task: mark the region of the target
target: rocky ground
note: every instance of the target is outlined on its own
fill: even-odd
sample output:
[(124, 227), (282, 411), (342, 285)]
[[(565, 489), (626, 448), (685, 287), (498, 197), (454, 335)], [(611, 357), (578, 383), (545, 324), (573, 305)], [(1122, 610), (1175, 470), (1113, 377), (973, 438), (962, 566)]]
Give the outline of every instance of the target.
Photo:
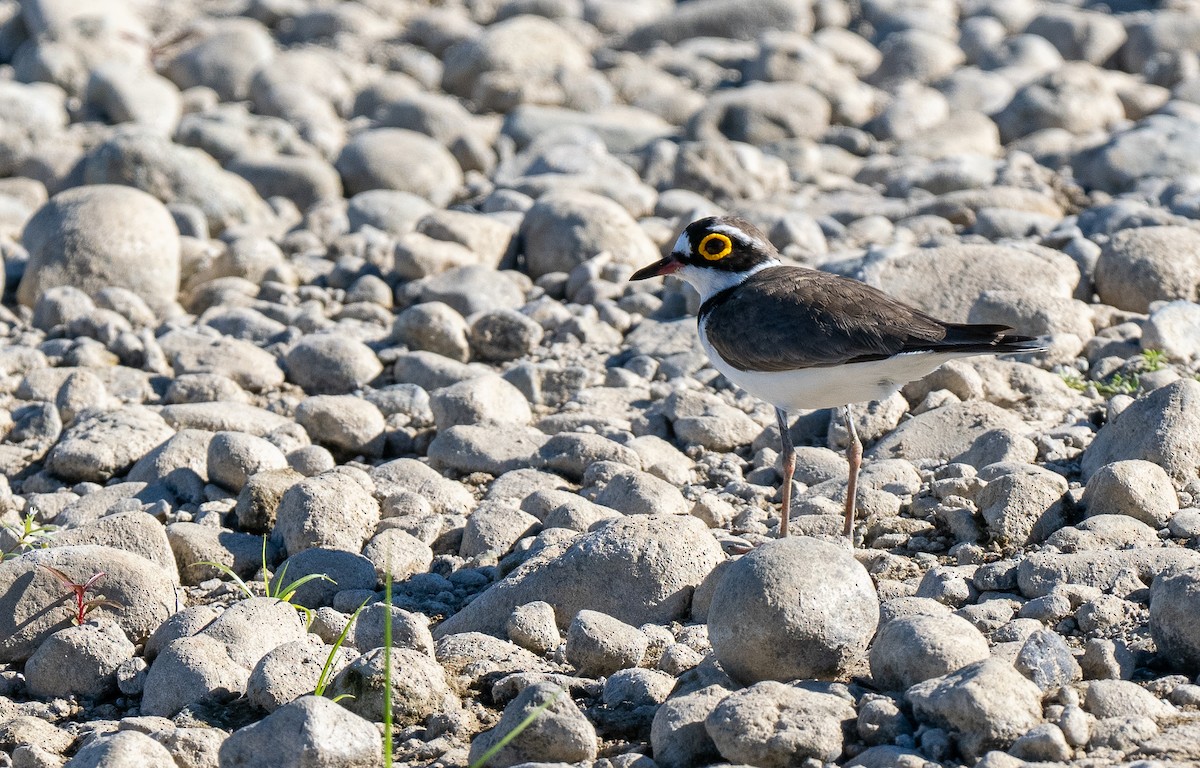
[[(397, 764), (463, 767), (536, 710), (541, 714), (490, 763), (682, 768), (699, 765), (1196, 765), (1200, 750), (1200, 204), (1200, 8), (1193, 3), (901, 0), (449, 0), (104, 0), (0, 0), (0, 242), (5, 282), (0, 354), (0, 766), (378, 766), (385, 625), (392, 627)], [(791, 432), (800, 448), (792, 539), (778, 542), (779, 435), (771, 409), (735, 390), (708, 366), (694, 333), (695, 294), (678, 281), (628, 284), (630, 271), (657, 258), (691, 219), (723, 211), (754, 220), (791, 261), (866, 280), (947, 320), (1003, 323), (1051, 341), (1027, 359), (957, 361), (856, 416), (867, 447), (856, 550), (837, 537), (846, 484), (843, 428), (824, 411), (800, 414)], [(383, 603), (384, 575), (395, 577), (392, 608)]]

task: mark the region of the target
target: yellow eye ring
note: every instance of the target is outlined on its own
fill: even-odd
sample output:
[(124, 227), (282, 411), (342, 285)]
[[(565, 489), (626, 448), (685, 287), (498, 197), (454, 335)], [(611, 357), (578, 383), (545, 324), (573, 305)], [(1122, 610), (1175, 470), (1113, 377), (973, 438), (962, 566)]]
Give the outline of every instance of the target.
[[(732, 242), (730, 238), (723, 234), (714, 232), (706, 235), (699, 243), (697, 247), (698, 254), (708, 261), (716, 261), (724, 258), (732, 252)], [(709, 246), (715, 239), (721, 246), (720, 250), (714, 251), (710, 250)]]

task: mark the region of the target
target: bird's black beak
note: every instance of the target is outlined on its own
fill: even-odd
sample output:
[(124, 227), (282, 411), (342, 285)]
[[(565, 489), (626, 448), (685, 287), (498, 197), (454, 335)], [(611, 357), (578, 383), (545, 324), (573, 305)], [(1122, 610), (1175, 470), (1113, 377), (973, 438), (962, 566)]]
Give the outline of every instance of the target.
[(638, 270), (629, 277), (629, 281), (641, 280), (653, 277), (668, 275), (679, 270), (684, 264), (671, 254), (664, 258)]

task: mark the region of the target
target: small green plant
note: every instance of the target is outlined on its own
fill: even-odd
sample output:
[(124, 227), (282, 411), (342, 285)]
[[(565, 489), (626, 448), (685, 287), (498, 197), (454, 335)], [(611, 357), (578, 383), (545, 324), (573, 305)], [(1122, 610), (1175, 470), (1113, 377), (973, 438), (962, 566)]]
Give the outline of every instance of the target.
[(77, 582), (65, 573), (57, 568), (43, 564), (39, 564), (41, 568), (50, 573), (64, 585), (68, 590), (61, 599), (73, 598), (75, 602), (75, 614), (72, 622), (77, 626), (82, 625), (92, 611), (99, 607), (124, 608), (122, 604), (100, 596), (89, 600), (87, 594), (106, 574), (102, 571), (97, 572), (83, 582)]
[(505, 734), (481, 756), (471, 764), (469, 768), (482, 768), (498, 753), (521, 733), (536, 721), (541, 714), (554, 705), (561, 696), (565, 693), (565, 689), (560, 688), (555, 695), (532, 710), (512, 730)]
[(1, 560), (7, 560), (17, 557), (29, 549), (44, 546), (57, 526), (39, 524), (32, 510), (24, 516), (20, 527), (7, 525), (3, 526), (15, 539), (14, 543), (2, 552)]
[[(264, 535), (262, 552), (263, 592), (265, 596), (277, 599), (290, 604), (299, 587), (311, 581), (320, 579), (332, 583), (337, 583), (325, 573), (311, 573), (289, 582), (285, 581), (288, 563), (286, 563), (276, 576), (276, 586), (272, 588), (271, 579), (268, 575), (266, 556), (267, 539)], [(211, 566), (230, 578), (239, 590), (248, 598), (256, 597), (253, 589), (228, 565), (212, 561), (198, 561), (191, 566)], [(311, 626), (313, 619), (313, 612), (307, 606), (292, 605), (305, 616), (306, 626)]]
[(384, 720), (384, 726), (382, 735), (384, 763), (384, 768), (393, 768), (393, 721), (391, 680), (392, 664), (392, 624), (390, 610), (392, 603), (392, 580), (389, 572), (385, 572), (385, 608), (390, 612), (385, 617), (383, 630), (384, 638), (384, 688), (386, 692), (383, 716)]
[[(350, 630), (368, 603), (364, 600), (351, 616), (345, 627), (341, 631), (335, 641), (323, 665), (314, 693), (319, 696), (324, 696), (328, 685), (336, 657)], [(352, 694), (341, 694), (333, 699), (334, 703), (346, 698), (353, 698)]]
[(1106, 379), (1099, 381), (1087, 381), (1076, 371), (1065, 371), (1059, 374), (1065, 384), (1076, 391), (1084, 392), (1093, 387), (1098, 395), (1108, 398), (1120, 394), (1132, 395), (1137, 392), (1140, 386), (1140, 376), (1136, 373), (1130, 374), (1114, 373)]
[[(272, 588), (266, 559), (267, 539), (265, 535), (263, 539), (261, 560), (263, 577), (263, 592), (265, 596), (281, 600), (290, 603), (299, 587), (308, 582), (319, 579), (332, 583), (336, 583), (328, 575), (321, 573), (311, 573), (289, 582), (285, 581), (288, 566), (287, 562), (276, 576), (277, 585)], [(231, 579), (239, 590), (249, 598), (255, 596), (254, 590), (228, 565), (212, 561), (198, 561), (191, 566), (208, 566), (216, 569)]]
[(1142, 366), (1143, 372), (1154, 372), (1162, 369), (1166, 361), (1167, 355), (1163, 350), (1157, 349), (1147, 349), (1140, 353), (1143, 361)]

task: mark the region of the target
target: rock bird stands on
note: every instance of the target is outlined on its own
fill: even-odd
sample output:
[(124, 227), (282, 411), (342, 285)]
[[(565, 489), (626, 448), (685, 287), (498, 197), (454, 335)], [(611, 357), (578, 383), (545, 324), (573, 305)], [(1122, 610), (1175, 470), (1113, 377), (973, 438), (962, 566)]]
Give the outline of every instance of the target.
[(795, 455), (788, 428), (788, 410), (843, 407), (848, 438), (849, 479), (845, 507), (845, 535), (853, 535), (856, 488), (862, 453), (851, 410), (852, 403), (882, 400), (952, 359), (976, 355), (1034, 351), (1042, 347), (1034, 338), (1010, 334), (1007, 326), (942, 322), (864, 283), (844, 277), (781, 263), (779, 253), (758, 228), (737, 217), (707, 217), (687, 225), (668, 256), (633, 273), (631, 281), (674, 273), (698, 290), (702, 302), (698, 317), (699, 338), (714, 367), (735, 385), (776, 407), (783, 452), (782, 511), (778, 536), (787, 536)]

